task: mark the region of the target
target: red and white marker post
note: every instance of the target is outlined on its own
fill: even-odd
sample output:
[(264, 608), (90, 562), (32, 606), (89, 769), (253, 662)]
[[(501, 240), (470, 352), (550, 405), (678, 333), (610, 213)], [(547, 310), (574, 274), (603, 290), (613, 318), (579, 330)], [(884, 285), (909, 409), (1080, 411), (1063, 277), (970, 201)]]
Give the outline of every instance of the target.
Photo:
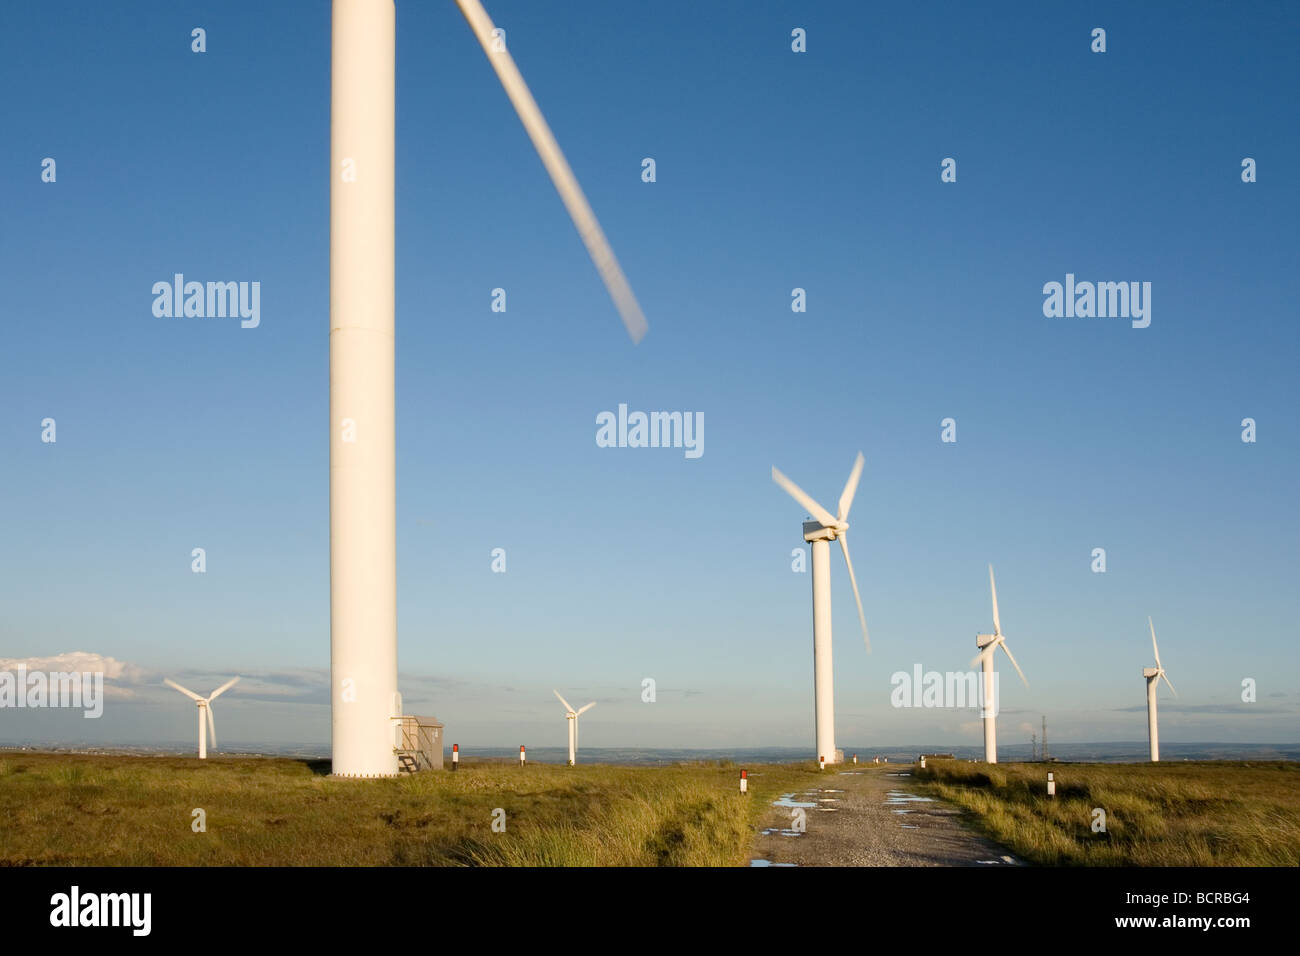
[(455, 771), (458, 767), (459, 757), (458, 744), (453, 744), (451, 759), (452, 759), (452, 770)]
[(526, 754), (525, 745), (521, 745), (519, 753), (519, 763), (521, 767), (525, 765), (526, 761)]
[(747, 770), (741, 770), (739, 788), (741, 793), (747, 793)]
[(825, 759), (824, 755), (819, 755), (819, 770), (824, 770), (825, 766)]

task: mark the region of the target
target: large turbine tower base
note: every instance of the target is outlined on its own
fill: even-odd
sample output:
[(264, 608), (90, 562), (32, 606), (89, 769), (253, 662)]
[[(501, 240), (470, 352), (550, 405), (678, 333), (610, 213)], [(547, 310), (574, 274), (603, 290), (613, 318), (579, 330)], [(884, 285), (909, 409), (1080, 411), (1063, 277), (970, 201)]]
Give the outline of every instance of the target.
[(395, 776), (398, 771), (394, 729), (401, 706), (397, 695), (394, 372), (395, 9), (392, 0), (333, 0), (330, 207), (330, 521), (332, 768), (336, 776), (359, 777)]

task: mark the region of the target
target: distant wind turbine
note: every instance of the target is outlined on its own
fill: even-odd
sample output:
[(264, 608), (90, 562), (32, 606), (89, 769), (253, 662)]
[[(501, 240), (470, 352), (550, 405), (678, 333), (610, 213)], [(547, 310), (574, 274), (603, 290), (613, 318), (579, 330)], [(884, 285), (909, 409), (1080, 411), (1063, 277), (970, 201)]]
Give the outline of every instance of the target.
[(1143, 675), (1147, 682), (1147, 697), (1150, 758), (1152, 762), (1159, 762), (1159, 750), (1157, 716), (1157, 692), (1159, 680), (1163, 679), (1177, 697), (1177, 694), (1160, 661), (1153, 623), (1149, 615), (1148, 619), (1152, 637), (1156, 668), (1143, 668)]
[(555, 694), (566, 709), (566, 718), (568, 722), (568, 746), (569, 750), (568, 765), (575, 766), (578, 740), (578, 716), (595, 706), (597, 702), (592, 702), (576, 710), (559, 694), (558, 690), (553, 690)]
[(236, 676), (213, 692), (206, 698), (198, 695), (170, 679), (164, 679), (164, 683), (181, 692), (196, 701), (198, 712), (198, 733), (199, 759), (206, 759), (207, 751), (207, 734), (211, 732), (212, 746), (216, 747), (216, 742), (215, 724), (210, 703), (241, 679)]
[(842, 548), (856, 603), (865, 644), (869, 653), (870, 645), (862, 604), (847, 544), (848, 516), (864, 465), (864, 456), (859, 453), (839, 500), (837, 516), (832, 515), (776, 468), (772, 468), (772, 479), (807, 510), (813, 519), (803, 524), (804, 540), (812, 544), (814, 672), (816, 757), (831, 763), (842, 762), (843, 756), (835, 747), (829, 541), (838, 540)]
[(990, 563), (989, 571), (994, 627), (993, 635), (977, 635), (977, 646), (980, 650), (969, 666), (974, 667), (977, 662), (982, 662), (983, 693), (983, 715), (985, 750), (985, 762), (997, 763), (996, 726), (997, 694), (994, 678), (994, 665), (993, 660), (996, 650), (1000, 646), (1006, 654), (1027, 688), (1028, 682), (1011, 652), (1001, 631), (998, 604), (993, 570)]

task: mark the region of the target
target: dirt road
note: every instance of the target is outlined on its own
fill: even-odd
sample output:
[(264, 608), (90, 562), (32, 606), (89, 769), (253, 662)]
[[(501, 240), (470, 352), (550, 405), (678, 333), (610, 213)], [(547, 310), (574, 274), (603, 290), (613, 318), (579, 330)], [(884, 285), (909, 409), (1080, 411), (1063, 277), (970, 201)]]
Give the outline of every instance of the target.
[(834, 769), (827, 767), (819, 787), (782, 796), (765, 814), (752, 854), (754, 866), (993, 866), (1022, 865), (1009, 852), (964, 826), (958, 808), (922, 796), (913, 785), (909, 766), (844, 764)]

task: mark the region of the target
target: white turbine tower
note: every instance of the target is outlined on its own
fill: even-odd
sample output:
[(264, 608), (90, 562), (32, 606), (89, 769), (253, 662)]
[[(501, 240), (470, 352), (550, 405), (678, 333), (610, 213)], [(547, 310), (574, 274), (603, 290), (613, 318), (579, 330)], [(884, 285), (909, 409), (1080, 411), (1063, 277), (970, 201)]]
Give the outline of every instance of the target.
[(568, 746), (569, 750), (568, 765), (571, 766), (575, 765), (578, 739), (578, 716), (595, 706), (597, 702), (592, 702), (576, 710), (559, 694), (558, 690), (552, 690), (565, 708), (568, 725)]
[(1148, 619), (1152, 637), (1156, 668), (1143, 668), (1143, 675), (1147, 683), (1147, 697), (1150, 758), (1152, 762), (1159, 762), (1159, 750), (1157, 716), (1157, 693), (1159, 680), (1163, 679), (1177, 697), (1177, 694), (1160, 661), (1153, 622), (1150, 617)]
[[(392, 0), (334, 0), (332, 11), (330, 218), (330, 519), (332, 770), (335, 775), (364, 777), (396, 775), (395, 735), (402, 702), (397, 691), (394, 372), (395, 10)], [(635, 343), (646, 333), (647, 324), (607, 241), (550, 130), (505, 47), (504, 31), (497, 31), (478, 0), (457, 0), (521, 119), (601, 275)]]
[(846, 539), (847, 518), (863, 468), (864, 456), (859, 453), (839, 500), (837, 517), (832, 515), (776, 468), (772, 468), (772, 479), (806, 509), (813, 518), (803, 524), (804, 540), (812, 544), (813, 631), (816, 758), (824, 757), (828, 763), (842, 762), (842, 755), (835, 746), (829, 542), (839, 539), (852, 586), (864, 639), (868, 652), (870, 648), (866, 622)]
[(997, 597), (993, 570), (990, 563), (989, 571), (994, 627), (993, 635), (977, 635), (977, 646), (981, 651), (970, 663), (973, 668), (977, 662), (982, 662), (984, 739), (985, 743), (985, 762), (997, 763), (996, 726), (996, 715), (998, 703), (993, 658), (999, 645), (1004, 651), (1027, 688), (1028, 682), (1006, 643), (1001, 631)]
[(217, 746), (215, 726), (212, 710), (211, 702), (241, 679), (236, 676), (211, 693), (208, 697), (201, 697), (188, 689), (169, 679), (164, 679), (164, 683), (190, 697), (196, 702), (198, 711), (198, 753), (199, 759), (206, 759), (207, 751), (207, 737), (210, 730), (213, 748)]

